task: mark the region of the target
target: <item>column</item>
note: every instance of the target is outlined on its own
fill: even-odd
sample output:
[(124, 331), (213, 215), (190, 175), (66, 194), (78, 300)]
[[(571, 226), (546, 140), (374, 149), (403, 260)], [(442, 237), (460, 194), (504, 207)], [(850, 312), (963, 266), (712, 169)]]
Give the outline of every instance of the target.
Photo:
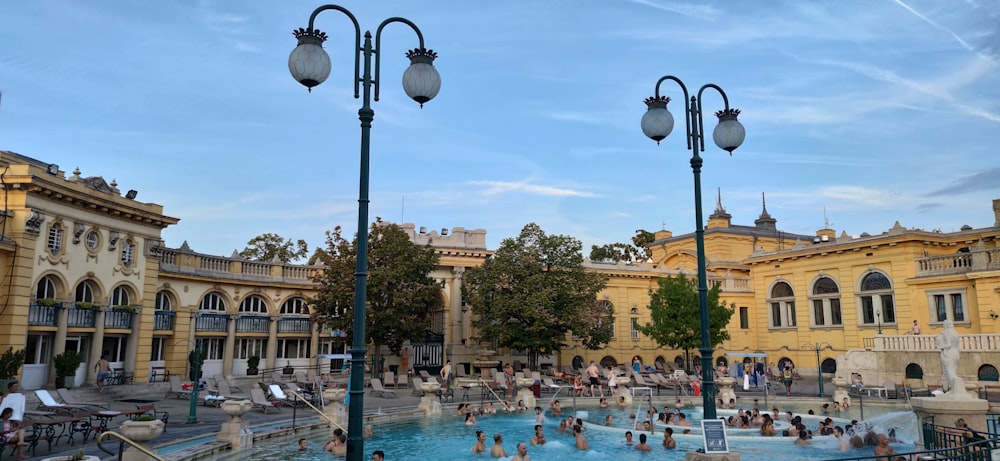
[[(461, 340), (468, 337), (464, 333), (467, 327), (466, 324), (470, 322), (462, 312), (462, 289), (465, 267), (456, 266), (452, 268), (453, 277), (451, 286), (450, 303), (447, 310), (446, 317), (449, 326), (448, 330), (450, 334), (445, 339), (447, 345), (452, 348), (461, 346)], [(456, 318), (462, 323), (451, 321)]]
[(278, 367), (277, 360), (277, 325), (281, 315), (272, 315), (270, 324), (269, 325), (269, 335), (267, 344), (266, 357), (261, 361), (267, 365), (262, 364), (260, 368), (263, 369), (268, 368), (273, 369)]
[(96, 370), (92, 364), (97, 364), (103, 354), (103, 345), (105, 326), (105, 309), (97, 310), (95, 317), (95, 330), (91, 345), (91, 356), (88, 362), (87, 382), (96, 382)]
[(232, 367), (236, 335), (236, 325), (239, 314), (230, 314), (230, 322), (228, 322), (227, 330), (227, 336), (223, 353), (223, 359), (222, 376), (233, 377)]
[[(52, 347), (52, 355), (54, 357), (65, 352), (65, 343), (67, 335), (68, 321), (68, 310), (64, 308), (59, 308), (56, 313), (57, 319), (57, 329), (55, 333), (54, 340)], [(49, 377), (47, 385), (54, 385), (55, 375), (53, 372)], [(91, 363), (87, 361), (87, 357), (83, 357), (83, 361), (89, 364)], [(65, 300), (64, 305), (68, 303)], [(70, 301), (68, 304), (73, 305)]]

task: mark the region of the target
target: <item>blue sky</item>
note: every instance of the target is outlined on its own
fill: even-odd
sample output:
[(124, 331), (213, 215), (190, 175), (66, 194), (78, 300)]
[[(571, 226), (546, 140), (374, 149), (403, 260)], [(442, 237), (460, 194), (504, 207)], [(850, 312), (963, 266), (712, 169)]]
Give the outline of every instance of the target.
[[(827, 220), (838, 233), (881, 233), (898, 220), (905, 227), (948, 230), (993, 226), (990, 200), (1000, 196), (1000, 1), (889, 0), (728, 2), (674, 1), (389, 1), (343, 2), (373, 33), (383, 19), (400, 15), (416, 23), (439, 57), (435, 64), (443, 79), (440, 95), (421, 109), (401, 91), (406, 50), (417, 46), (415, 34), (399, 23), (383, 32), (381, 93), (372, 132), (371, 216), (433, 228), (486, 228), (491, 249), (532, 221), (550, 233), (569, 234), (589, 245), (629, 240), (636, 229), (690, 232), (694, 229), (693, 179), (683, 135), (681, 95), (676, 86), (663, 86), (678, 125), (660, 146), (643, 136), (638, 125), (657, 79), (672, 73), (693, 89), (712, 82), (724, 88), (747, 130), (747, 140), (731, 157), (707, 142), (703, 175), (705, 215), (712, 212), (717, 186), (735, 223), (750, 224), (760, 213), (761, 192), (767, 193), (767, 208), (784, 231), (813, 234)], [(0, 8), (0, 148), (118, 182), (120, 190), (138, 189), (138, 200), (158, 203), (182, 222), (163, 233), (170, 247), (187, 241), (196, 252), (227, 255), (257, 234), (274, 232), (319, 246), (325, 231), (339, 224), (351, 233), (356, 228), (360, 129), (352, 90), (353, 32), (349, 19), (334, 10), (320, 14), (315, 26), (327, 32), (334, 72), (310, 94), (289, 76), (286, 59), (296, 43), (292, 34), (320, 3), (296, 1), (101, 1), (11, 0)], [(705, 112), (722, 108), (721, 97), (706, 92)], [(714, 128), (715, 117), (706, 113), (706, 132)]]

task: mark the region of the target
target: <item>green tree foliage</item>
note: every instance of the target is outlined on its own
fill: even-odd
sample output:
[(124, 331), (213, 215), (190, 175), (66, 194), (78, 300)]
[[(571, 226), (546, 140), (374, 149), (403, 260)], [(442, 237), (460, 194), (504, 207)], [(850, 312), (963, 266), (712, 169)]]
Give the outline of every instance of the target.
[(654, 240), (654, 234), (641, 229), (636, 231), (636, 235), (632, 237), (632, 243), (616, 243), (601, 245), (603, 246), (592, 245), (589, 257), (592, 261), (611, 261), (615, 262), (626, 261), (641, 261), (647, 259), (652, 255), (648, 247)]
[(478, 319), (473, 323), (479, 332), (479, 341), (487, 343), (495, 342), (499, 346), (529, 351), (529, 367), (535, 368), (539, 353), (551, 353), (565, 346), (567, 335), (571, 332), (580, 339), (585, 347), (597, 350), (611, 340), (613, 316), (597, 299), (597, 294), (605, 287), (606, 281), (602, 275), (583, 269), (582, 244), (573, 237), (562, 235), (548, 235), (537, 225), (532, 223), (525, 226), (518, 237), (504, 239), (494, 254), (487, 259), (482, 266), (468, 269), (464, 278), (466, 297)]
[[(653, 339), (661, 347), (665, 346), (684, 350), (686, 359), (691, 349), (698, 349), (701, 345), (701, 333), (697, 279), (690, 279), (681, 274), (674, 277), (659, 278), (657, 291), (652, 292), (649, 307), (651, 311), (652, 322), (637, 327), (641, 333)], [(735, 310), (735, 304), (727, 307), (720, 299), (720, 287), (716, 286), (708, 290), (709, 337), (712, 348), (731, 338), (726, 328)]]
[[(372, 344), (375, 363), (379, 363), (378, 353), (381, 346), (386, 346), (396, 354), (400, 351), (405, 341), (422, 339), (430, 325), (431, 311), (442, 306), (441, 285), (429, 276), (438, 264), (439, 257), (429, 243), (423, 246), (416, 246), (399, 226), (377, 220), (370, 228), (369, 241), (365, 341)], [(313, 321), (348, 333), (349, 342), (353, 340), (353, 323), (355, 275), (357, 256), (357, 239), (345, 240), (339, 227), (327, 233), (327, 249), (315, 254), (327, 268), (316, 278), (321, 287), (312, 302), (314, 306)]]
[(304, 258), (308, 255), (308, 247), (306, 241), (301, 239), (293, 242), (291, 239), (286, 239), (277, 234), (270, 233), (266, 233), (255, 237), (248, 241), (247, 246), (238, 254), (243, 258), (255, 261), (271, 261), (275, 259), (282, 262), (287, 263)]

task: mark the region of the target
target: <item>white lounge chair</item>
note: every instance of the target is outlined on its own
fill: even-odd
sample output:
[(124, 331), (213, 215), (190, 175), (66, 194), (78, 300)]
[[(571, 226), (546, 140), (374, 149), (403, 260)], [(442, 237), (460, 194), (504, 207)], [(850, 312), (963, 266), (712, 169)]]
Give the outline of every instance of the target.
[[(43, 389), (33, 391), (40, 401), (37, 410), (54, 411), (65, 411), (70, 414), (73, 410), (91, 410), (91, 408), (86, 405), (79, 405), (60, 403), (55, 400), (47, 390)], [(7, 398), (4, 399), (4, 405), (7, 401)], [(21, 395), (19, 394), (11, 394), (11, 396), (16, 395)], [(23, 400), (23, 395), (20, 396)]]
[(179, 399), (182, 399), (190, 396), (191, 391), (183, 389), (182, 383), (180, 377), (177, 375), (171, 375), (169, 378), (170, 383), (170, 387), (167, 391), (164, 398), (168, 398), (173, 396)]
[(280, 409), (274, 406), (272, 402), (268, 401), (262, 389), (256, 388), (250, 388), (252, 409), (260, 409), (265, 415), (270, 411), (280, 412)]
[(392, 371), (385, 371), (383, 378), (384, 379), (383, 384), (385, 387), (391, 387), (395, 388), (397, 383), (395, 375)]

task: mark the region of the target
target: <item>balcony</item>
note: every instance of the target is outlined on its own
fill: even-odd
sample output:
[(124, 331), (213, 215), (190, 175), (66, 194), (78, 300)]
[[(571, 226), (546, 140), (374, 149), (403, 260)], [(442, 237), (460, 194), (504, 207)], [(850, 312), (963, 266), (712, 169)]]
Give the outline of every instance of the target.
[(95, 327), (96, 317), (98, 311), (96, 309), (75, 307), (67, 310), (67, 323), (68, 327), (76, 327), (91, 328)]
[(269, 333), (269, 329), (271, 320), (268, 316), (259, 316), (261, 315), (249, 316), (240, 316), (236, 321), (236, 333)]
[(248, 261), (238, 257), (230, 258), (196, 253), (185, 245), (178, 249), (163, 248), (160, 259), (160, 270), (166, 273), (177, 274), (187, 274), (235, 280), (271, 283), (284, 283), (305, 286), (314, 286), (313, 275), (323, 270), (323, 266), (296, 265), (278, 262)]
[(106, 312), (104, 322), (105, 328), (112, 329), (132, 329), (132, 319), (136, 312), (129, 310), (123, 310), (113, 309)]
[(1000, 249), (975, 248), (970, 251), (947, 255), (916, 258), (917, 270), (917, 277), (923, 277), (962, 274), (974, 272), (1000, 270)]
[[(873, 351), (896, 352), (938, 352), (935, 342), (936, 335), (879, 335), (870, 339), (870, 346)], [(995, 352), (1000, 351), (1000, 334), (962, 334), (960, 348), (961, 352)], [(869, 338), (865, 338), (865, 348), (869, 346)]]
[(62, 304), (45, 305), (38, 303), (34, 303), (29, 306), (28, 325), (33, 326), (57, 326), (58, 311), (62, 308)]
[(229, 314), (200, 314), (196, 319), (196, 326), (195, 330), (199, 332), (228, 332), (228, 323), (230, 319)]
[(165, 331), (172, 331), (174, 328), (174, 321), (177, 313), (170, 311), (157, 310), (154, 314), (154, 330)]
[(312, 330), (312, 324), (309, 318), (286, 318), (278, 320), (277, 333), (298, 333), (311, 334)]

